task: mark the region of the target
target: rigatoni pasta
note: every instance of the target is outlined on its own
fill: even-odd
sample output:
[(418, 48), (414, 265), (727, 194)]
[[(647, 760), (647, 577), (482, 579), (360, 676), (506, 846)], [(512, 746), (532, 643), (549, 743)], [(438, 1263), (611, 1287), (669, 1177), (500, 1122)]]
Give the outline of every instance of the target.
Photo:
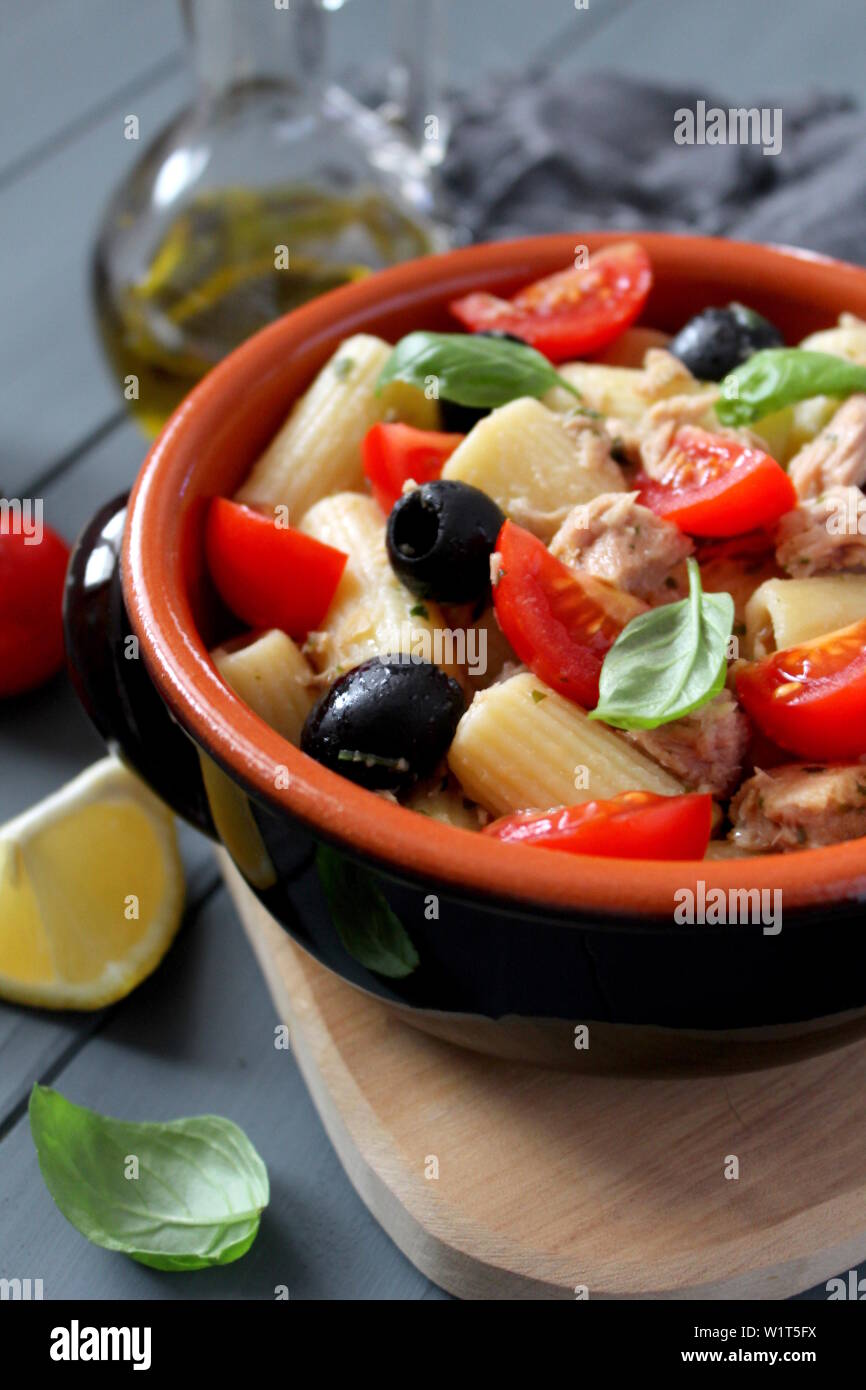
[(530, 672), (521, 672), (478, 694), (459, 725), (448, 755), (449, 766), (469, 796), (494, 815), (573, 804), (613, 797), (628, 790), (643, 790), (672, 796), (683, 791), (683, 784), (625, 742), (618, 733), (588, 719), (584, 710), (557, 694)]
[[(599, 363), (565, 362), (558, 368), (560, 375), (579, 391), (582, 402), (591, 409), (624, 422), (634, 423), (640, 420), (654, 402), (676, 395), (697, 394), (702, 390), (702, 384), (685, 372), (650, 375), (645, 368), (614, 366)], [(574, 397), (558, 385), (544, 396), (545, 404), (557, 410), (566, 411), (574, 409)]]
[(286, 507), (293, 526), (316, 501), (334, 492), (361, 488), (364, 480), (360, 452), (361, 441), (372, 424), (392, 413), (424, 428), (435, 428), (438, 416), (437, 404), (415, 388), (398, 383), (376, 395), (376, 384), (391, 347), (378, 337), (359, 333), (342, 344), (293, 408), (286, 421), (235, 496), (237, 501), (270, 508), (278, 506)]
[(237, 645), (215, 649), (210, 655), (224, 680), (256, 713), (292, 744), (299, 744), (303, 724), (316, 698), (313, 685), (314, 671), (298, 647), (286, 633), (275, 629)]
[[(380, 654), (411, 653), (413, 649), (432, 649), (435, 632), (443, 633), (447, 625), (437, 605), (430, 603), (421, 604), (397, 579), (389, 563), (385, 545), (385, 521), (378, 506), (369, 496), (353, 493), (342, 493), (324, 498), (304, 515), (300, 529), (306, 534), (346, 552), (350, 557), (322, 628), (308, 643), (309, 658), (317, 670), (335, 675)], [(445, 668), (456, 674), (454, 663), (444, 662)]]
[(760, 585), (747, 604), (745, 611), (746, 628), (744, 655), (757, 660), (774, 651), (787, 648), (845, 627), (866, 617), (866, 574), (833, 574), (799, 579), (771, 579)]
[(484, 491), (507, 513), (547, 540), (553, 535), (570, 508), (603, 493), (624, 489), (622, 473), (603, 442), (588, 428), (573, 437), (564, 426), (561, 417), (533, 398), (522, 398), (501, 407), (476, 424), (445, 465), (442, 478), (467, 483)]

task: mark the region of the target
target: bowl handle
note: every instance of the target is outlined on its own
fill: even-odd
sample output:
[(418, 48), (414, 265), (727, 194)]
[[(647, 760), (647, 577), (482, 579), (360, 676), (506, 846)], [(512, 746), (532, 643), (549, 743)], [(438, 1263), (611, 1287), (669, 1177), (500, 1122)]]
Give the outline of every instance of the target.
[(122, 494), (100, 508), (75, 543), (68, 567), (64, 599), (64, 625), (67, 661), (72, 683), (85, 710), (111, 751), (118, 753), (177, 814), (214, 839), (218, 838), (205, 792), (197, 748), (174, 720), (150, 680), (128, 617), (121, 588), (120, 558), (128, 495)]

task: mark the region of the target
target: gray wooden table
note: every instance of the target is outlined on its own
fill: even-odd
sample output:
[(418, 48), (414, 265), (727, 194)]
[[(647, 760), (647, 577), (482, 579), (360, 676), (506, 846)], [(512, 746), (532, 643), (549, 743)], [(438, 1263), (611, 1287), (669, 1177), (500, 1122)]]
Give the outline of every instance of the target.
[[(42, 1278), (46, 1298), (273, 1298), (275, 1285), (287, 1285), (293, 1298), (444, 1298), (391, 1244), (353, 1192), (322, 1130), (290, 1053), (273, 1049), (273, 1009), (203, 839), (183, 831), (189, 904), (181, 937), (156, 975), (123, 1003), (96, 1015), (68, 1016), (0, 1006), (0, 1278)], [(8, 497), (43, 497), (46, 518), (71, 540), (98, 505), (130, 483), (143, 457), (145, 442), (125, 414), (103, 365), (92, 326), (87, 281), (88, 252), (106, 197), (143, 146), (123, 140), (123, 116), (136, 113), (144, 143), (190, 97), (177, 6), (165, 0), (0, 0), (0, 397), (2, 405), (0, 484)], [(746, 104), (757, 95), (823, 85), (856, 91), (862, 88), (862, 6), (853, 0), (729, 0), (723, 5), (684, 0), (592, 0), (585, 11), (561, 0), (446, 0), (448, 77), (466, 85), (490, 70), (544, 58), (581, 73), (608, 67), (724, 92)], [(214, 1110), (245, 1127), (270, 1168), (273, 1199), (252, 1252), (232, 1267), (183, 1276), (160, 1273), (90, 1246), (57, 1213), (39, 1177), (26, 1116), (27, 1093), (37, 1080), (110, 1114), (146, 1120)], [(56, 788), (103, 751), (63, 678), (30, 697), (0, 705), (0, 822)], [(387, 33), (386, 0), (353, 0), (332, 21), (336, 64), (381, 54)]]

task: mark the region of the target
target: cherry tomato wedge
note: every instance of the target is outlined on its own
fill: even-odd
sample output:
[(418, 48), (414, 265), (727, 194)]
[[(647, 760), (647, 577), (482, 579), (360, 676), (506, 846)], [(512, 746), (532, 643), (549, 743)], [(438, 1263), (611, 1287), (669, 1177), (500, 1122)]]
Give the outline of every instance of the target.
[(280, 628), (294, 638), (302, 638), (321, 623), (327, 612), (349, 556), (343, 552), (291, 528), (279, 526), (276, 516), (221, 498), (213, 498), (208, 511), (205, 539), (208, 568), (215, 587), (233, 613), (254, 628)]
[(547, 549), (541, 540), (507, 519), (498, 536), (499, 573), (493, 588), (494, 606), (499, 625), (520, 659), (543, 681), (559, 693), (589, 709), (598, 703), (598, 683), (603, 657), (625, 625), (616, 615), (616, 591), (610, 590), (610, 608), (600, 601), (601, 585), (585, 583)]
[(509, 300), (485, 293), (474, 293), (451, 303), (450, 309), (463, 325), (475, 332), (499, 331), (520, 338), (555, 362), (600, 351), (627, 329), (641, 313), (653, 281), (650, 259), (637, 242), (623, 242), (593, 254), (585, 266), (571, 268), (532, 283)]
[(759, 729), (775, 743), (805, 758), (820, 760), (854, 758), (866, 752), (866, 619), (850, 626), (771, 655), (743, 668), (736, 679), (739, 699)]
[(771, 525), (797, 504), (797, 494), (790, 479), (781, 466), (766, 453), (728, 437), (714, 434), (694, 426), (683, 426), (674, 435), (665, 476), (658, 480), (643, 475), (637, 479), (642, 503), (689, 534), (700, 537), (730, 537)]
[(674, 860), (703, 858), (709, 841), (712, 821), (712, 797), (708, 794), (663, 796), (643, 791), (630, 791), (608, 800), (593, 801), (540, 813), (525, 813), (503, 817), (486, 826), (483, 833), (507, 841), (574, 853), (612, 857)]
[(405, 482), (413, 478), (418, 484), (439, 478), (444, 464), (462, 441), (464, 435), (421, 430), (402, 423), (377, 423), (368, 430), (361, 447), (364, 472), (371, 484), (374, 497), (387, 515), (401, 495)]
[(40, 532), (34, 529), (30, 534), (10, 529), (0, 531), (0, 697), (19, 694), (39, 686), (60, 669), (64, 658), (62, 603), (69, 548), (58, 534), (43, 523)]

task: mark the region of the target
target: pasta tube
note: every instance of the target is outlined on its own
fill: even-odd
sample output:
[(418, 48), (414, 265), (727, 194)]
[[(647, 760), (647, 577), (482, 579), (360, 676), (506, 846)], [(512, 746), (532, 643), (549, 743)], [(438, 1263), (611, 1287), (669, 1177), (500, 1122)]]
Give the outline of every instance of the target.
[(866, 617), (866, 574), (835, 574), (801, 579), (769, 579), (758, 587), (745, 607), (746, 634), (745, 653), (755, 659), (850, 625)]
[(376, 655), (408, 653), (441, 666), (450, 674), (458, 675), (459, 651), (456, 643), (445, 640), (449, 631), (440, 609), (430, 601), (422, 603), (398, 580), (389, 563), (385, 546), (385, 522), (378, 504), (370, 496), (346, 492), (322, 499), (303, 518), (299, 529), (319, 540), (345, 551), (350, 556), (320, 633), (311, 636), (307, 648), (313, 665), (333, 678), (341, 669), (349, 669)]
[(561, 417), (533, 398), (521, 398), (499, 408), (478, 422), (451, 456), (443, 469), (442, 478), (462, 481), (486, 491), (511, 518), (548, 541), (570, 509), (604, 492), (624, 490), (623, 474), (597, 435), (588, 429), (573, 437), (563, 426)]
[(469, 797), (497, 816), (526, 809), (543, 809), (612, 797), (627, 790), (645, 790), (663, 794), (679, 794), (684, 785), (606, 726), (588, 719), (585, 712), (550, 689), (529, 672), (521, 672), (477, 695), (459, 723), (448, 757), (449, 765)]
[(392, 347), (377, 336), (358, 334), (343, 343), (302, 396), (235, 496), (237, 501), (266, 507), (286, 506), (291, 526), (318, 500), (334, 492), (362, 488), (364, 481), (360, 445), (366, 431), (376, 422), (393, 416), (424, 428), (436, 428), (439, 420), (438, 404), (427, 400), (422, 390), (397, 381), (377, 395), (374, 387)]
[(273, 728), (291, 743), (298, 745), (303, 724), (316, 697), (311, 685), (314, 673), (294, 641), (284, 632), (273, 629), (234, 649), (218, 648), (210, 654), (220, 674), (233, 691)]

